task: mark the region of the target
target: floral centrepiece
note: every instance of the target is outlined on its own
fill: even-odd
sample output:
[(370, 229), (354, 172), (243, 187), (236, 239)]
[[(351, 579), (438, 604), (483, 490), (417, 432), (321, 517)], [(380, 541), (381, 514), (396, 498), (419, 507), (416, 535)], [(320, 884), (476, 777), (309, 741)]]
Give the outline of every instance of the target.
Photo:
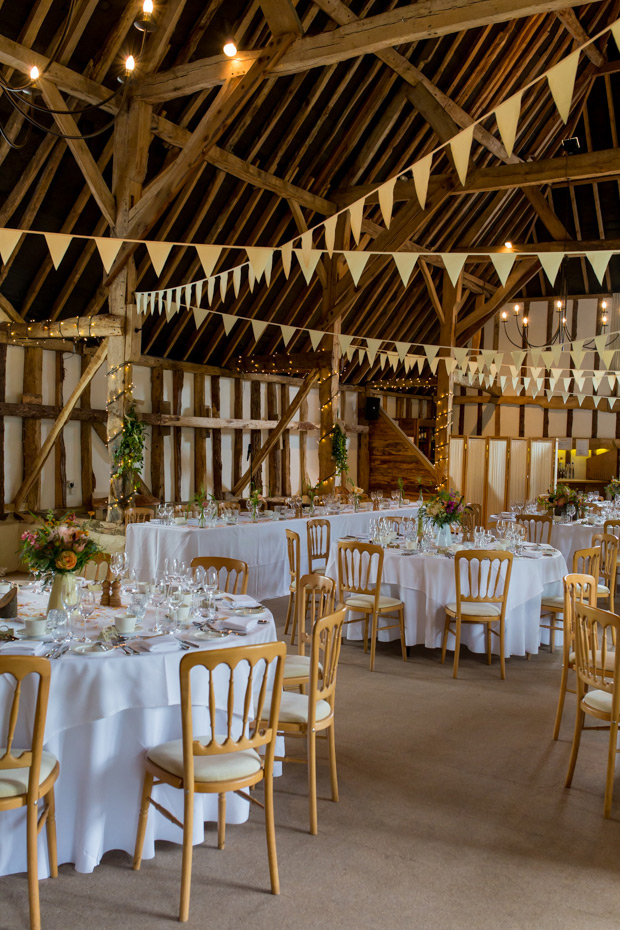
[(101, 552), (101, 547), (89, 537), (88, 531), (79, 526), (74, 513), (70, 513), (58, 520), (49, 510), (45, 520), (34, 528), (27, 530), (22, 534), (19, 552), (23, 560), (28, 566), (30, 570), (43, 573), (68, 573), (81, 571), (94, 554)]
[(358, 486), (353, 485), (351, 489), (352, 494), (354, 499), (354, 508), (355, 512), (359, 512), (361, 498), (364, 493), (364, 489)]
[(431, 496), (424, 506), (424, 510), (426, 515), (436, 527), (442, 527), (461, 522), (463, 516), (466, 511), (466, 507), (464, 503), (464, 498), (455, 491), (442, 489), (435, 494)]
[(257, 488), (253, 488), (248, 500), (248, 509), (250, 510), (252, 523), (257, 521), (259, 510), (264, 503), (265, 499), (261, 492)]
[(571, 504), (575, 506), (576, 510), (579, 514), (584, 514), (587, 509), (585, 495), (581, 492), (562, 484), (558, 484), (555, 489), (550, 488), (547, 495), (542, 495), (537, 498), (537, 503), (548, 511), (556, 511), (563, 512)]
[(615, 499), (620, 496), (620, 479), (612, 477), (609, 484), (605, 486), (604, 490), (610, 499)]

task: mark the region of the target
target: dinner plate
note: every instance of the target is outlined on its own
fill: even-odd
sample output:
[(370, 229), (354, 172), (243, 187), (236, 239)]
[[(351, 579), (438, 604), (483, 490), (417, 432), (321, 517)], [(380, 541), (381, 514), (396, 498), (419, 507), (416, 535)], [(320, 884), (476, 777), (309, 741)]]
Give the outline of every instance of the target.
[(81, 656), (91, 658), (97, 658), (106, 657), (112, 655), (116, 650), (112, 648), (104, 650), (92, 643), (79, 643), (69, 647), (69, 652)]
[(22, 640), (38, 641), (45, 642), (50, 642), (54, 641), (54, 637), (49, 633), (45, 633), (37, 635), (28, 635), (25, 630), (16, 630), (14, 635), (18, 638)]
[(240, 616), (249, 616), (254, 615), (261, 614), (266, 612), (266, 608), (262, 606), (250, 607), (245, 607), (231, 607), (226, 609), (230, 612)]
[(198, 631), (185, 634), (188, 640), (196, 640), (200, 641), (217, 640), (225, 638), (231, 634), (220, 631), (212, 630), (198, 630)]

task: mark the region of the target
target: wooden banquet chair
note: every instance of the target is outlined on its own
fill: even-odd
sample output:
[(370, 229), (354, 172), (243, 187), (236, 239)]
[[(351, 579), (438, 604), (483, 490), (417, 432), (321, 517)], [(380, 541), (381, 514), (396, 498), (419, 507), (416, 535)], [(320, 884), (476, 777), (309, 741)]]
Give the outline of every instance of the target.
[[(403, 660), (407, 661), (404, 621), (404, 603), (399, 599), (381, 594), (381, 587), (384, 557), (384, 551), (382, 546), (354, 541), (340, 540), (338, 544), (338, 607), (346, 607), (348, 611), (364, 614), (364, 652), (368, 652), (368, 633), (370, 620), (370, 671), (374, 671), (378, 632), (391, 629), (399, 628)], [(379, 617), (396, 611), (399, 623), (378, 627)], [(349, 618), (346, 623), (355, 622)]]
[(246, 594), (249, 577), (249, 570), (248, 565), (245, 561), (229, 557), (205, 556), (199, 556), (192, 559), (190, 564), (192, 569), (201, 566), (206, 570), (212, 567), (216, 569), (218, 576), (218, 586), (221, 591), (230, 594)]
[(125, 526), (135, 523), (140, 523), (149, 522), (153, 517), (153, 512), (150, 508), (144, 507), (130, 507), (125, 510), (124, 517)]
[(308, 567), (309, 574), (315, 573), (324, 574), (326, 569), (330, 551), (331, 533), (331, 525), (328, 519), (309, 519), (307, 525)]
[[(194, 807), (194, 793), (216, 793), (218, 797), (218, 848), (223, 850), (225, 842), (226, 793), (232, 791), (260, 805), (264, 806), (244, 791), (264, 780), (264, 803), (268, 858), (272, 893), (280, 894), (273, 808), (273, 770), (276, 730), (282, 690), (282, 678), (286, 647), (284, 643), (271, 643), (185, 654), (180, 663), (182, 738), (148, 749), (145, 760), (145, 772), (133, 863), (133, 870), (139, 871), (150, 803), (163, 810), (152, 798), (153, 787), (164, 783), (184, 792), (184, 817), (182, 825), (168, 810), (165, 815), (183, 830), (183, 849), (179, 920), (185, 923), (189, 915)], [(194, 735), (192, 716), (191, 671), (197, 667), (207, 670), (210, 699), (208, 707), (210, 734)], [(226, 669), (228, 675), (227, 696), (218, 709), (226, 714), (226, 724), (216, 728), (217, 709), (214, 697), (214, 677)], [(236, 738), (232, 733), (235, 704), (243, 708), (242, 715), (237, 711), (239, 734)], [(273, 670), (273, 690), (269, 694), (269, 710), (265, 709), (268, 695), (267, 684)], [(252, 721), (253, 697), (257, 691), (256, 712)], [(257, 753), (264, 746), (264, 756)], [(241, 694), (244, 701), (234, 700)]]
[[(339, 798), (337, 777), (335, 735), (335, 699), (337, 671), (341, 647), (341, 635), (346, 609), (342, 608), (334, 613), (320, 619), (315, 623), (311, 639), (310, 672), (308, 695), (284, 691), (281, 696), (277, 725), (277, 731), (287, 736), (305, 738), (307, 743), (307, 760), (289, 756), (275, 758), (279, 761), (307, 762), (308, 774), (309, 820), (311, 834), (316, 835), (318, 831), (316, 770), (316, 747), (317, 733), (324, 733), (328, 744), (332, 801), (337, 802)], [(276, 698), (272, 699), (268, 696), (265, 702), (264, 715), (272, 711)], [(265, 718), (260, 725), (267, 723)], [(273, 719), (270, 713), (268, 719)]]
[(570, 670), (574, 671), (575, 665), (574, 607), (576, 600), (596, 608), (597, 600), (597, 582), (593, 575), (571, 573), (564, 576), (563, 582), (564, 590), (563, 599), (564, 603), (563, 612), (563, 656), (559, 698), (554, 725), (553, 740), (558, 739), (567, 691), (577, 693), (568, 688), (568, 675)]
[[(453, 677), (457, 679), (458, 671), (462, 623), (484, 625), (488, 665), (492, 664), (491, 634), (498, 636), (501, 678), (505, 680), (505, 617), (513, 560), (512, 553), (493, 550), (467, 550), (456, 552), (455, 559), (456, 602), (448, 603), (445, 608), (446, 617), (442, 641), (441, 663), (445, 663), (448, 635), (451, 631), (455, 637)], [(492, 624), (498, 624), (499, 630), (492, 629)]]
[[(55, 814), (54, 786), (59, 774), (59, 764), (56, 757), (42, 749), (49, 693), (51, 669), (49, 660), (40, 657), (0, 655), (0, 679), (14, 679), (14, 693), (7, 721), (6, 742), (3, 733), (0, 737), (0, 779), (0, 812), (26, 807), (28, 888), (31, 930), (41, 930), (38, 877), (38, 835), (45, 824), (46, 829), (50, 876), (55, 879), (58, 874)], [(37, 677), (33, 727), (30, 748), (16, 749), (13, 745), (23, 684), (30, 675)], [(43, 800), (43, 809), (40, 817), (38, 803)], [(29, 705), (26, 697), (23, 704)]]
[[(574, 735), (565, 787), (571, 787), (583, 729), (609, 729), (604, 805), (604, 817), (609, 818), (611, 810), (620, 710), (620, 650), (613, 651), (613, 662), (610, 661), (609, 634), (615, 643), (620, 629), (620, 617), (611, 612), (602, 610), (576, 601), (574, 605), (575, 669), (577, 676), (577, 705)], [(601, 722), (598, 726), (585, 727), (586, 714)]]
[(300, 575), (300, 535), (286, 528), (285, 532), (286, 536), (287, 555), (290, 575), (289, 584), (289, 600), (288, 604), (284, 630), (284, 635), (288, 634), (289, 626), (291, 624), (291, 645), (294, 645), (297, 619), (295, 606), (296, 602), (296, 591), (298, 590)]
[[(550, 646), (550, 652), (554, 653), (555, 641), (555, 633), (564, 631), (563, 613), (565, 601), (563, 593), (558, 595), (551, 595), (543, 596), (541, 603), (541, 618), (548, 617), (548, 622), (540, 622), (540, 628), (549, 630)], [(601, 549), (597, 545), (574, 551), (573, 557), (572, 573), (578, 575), (591, 575), (598, 579), (600, 574)]]
[(619, 539), (613, 534), (599, 533), (592, 536), (592, 546), (599, 546), (601, 551), (600, 566), (600, 579), (597, 588), (597, 594), (599, 607), (601, 599), (607, 599), (607, 609), (613, 613), (615, 609), (615, 593)]
[[(335, 592), (335, 583), (333, 579), (313, 572), (300, 577), (296, 598), (298, 654), (287, 654), (284, 670), (284, 687), (299, 687), (301, 691), (308, 684), (310, 673), (310, 657), (305, 654), (306, 643), (311, 642), (312, 631), (317, 621), (334, 612)], [(306, 622), (311, 632), (306, 633)]]
[[(609, 534), (614, 535), (618, 538), (620, 543), (620, 519), (612, 519), (604, 521), (603, 532), (605, 534)], [(617, 565), (617, 576), (620, 572), (620, 561)], [(617, 585), (617, 578), (616, 583)]]
[(482, 505), (475, 503), (468, 503), (467, 506), (469, 513), (473, 514), (474, 528), (483, 526), (482, 515)]
[(82, 576), (88, 581), (96, 584), (100, 584), (107, 581), (111, 584), (115, 578), (111, 572), (111, 553), (105, 552), (98, 552), (93, 554), (82, 570)]
[(516, 522), (521, 525), (525, 526), (527, 533), (527, 542), (539, 544), (550, 544), (553, 525), (553, 520), (552, 515), (532, 514), (522, 514), (515, 517)]

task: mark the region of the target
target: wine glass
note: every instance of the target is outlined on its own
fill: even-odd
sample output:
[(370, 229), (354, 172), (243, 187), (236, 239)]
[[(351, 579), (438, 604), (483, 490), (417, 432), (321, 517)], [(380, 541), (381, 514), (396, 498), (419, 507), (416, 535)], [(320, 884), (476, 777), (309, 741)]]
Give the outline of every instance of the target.
[(206, 570), (205, 582), (204, 586), (207, 597), (207, 617), (212, 620), (215, 616), (214, 597), (217, 590), (219, 580), (217, 570), (212, 566)]
[(115, 578), (119, 578), (125, 571), (127, 566), (127, 559), (126, 554), (123, 550), (122, 552), (113, 553), (110, 563), (110, 569)]
[(79, 607), (79, 613), (82, 623), (83, 634), (81, 641), (86, 642), (90, 642), (90, 637), (86, 635), (86, 623), (88, 618), (96, 608), (96, 597), (94, 592), (87, 589), (82, 589)]
[(79, 634), (83, 631), (83, 622), (78, 610), (83, 592), (81, 586), (77, 583), (77, 579), (71, 579), (71, 582), (64, 585), (61, 596), (61, 600), (64, 608), (67, 614), (73, 638), (78, 641), (85, 642), (85, 637), (80, 638)]
[(151, 602), (155, 609), (155, 620), (153, 626), (153, 632), (159, 632), (161, 628), (159, 620), (159, 609), (165, 601), (167, 596), (167, 585), (165, 581), (159, 580), (152, 586), (151, 595)]

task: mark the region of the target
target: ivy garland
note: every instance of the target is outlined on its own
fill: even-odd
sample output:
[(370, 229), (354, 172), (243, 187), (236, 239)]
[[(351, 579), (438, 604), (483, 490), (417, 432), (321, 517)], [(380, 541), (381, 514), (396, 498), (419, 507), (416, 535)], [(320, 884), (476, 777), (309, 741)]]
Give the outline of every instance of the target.
[(335, 471), (338, 476), (348, 472), (348, 459), (346, 434), (337, 423), (331, 431), (331, 452), (332, 458), (335, 464)]
[(143, 464), (146, 428), (145, 424), (137, 419), (135, 406), (133, 404), (128, 410), (123, 421), (123, 428), (121, 440), (114, 456), (115, 477), (121, 477), (127, 475), (131, 476), (132, 490), (136, 490), (138, 483), (138, 476)]

